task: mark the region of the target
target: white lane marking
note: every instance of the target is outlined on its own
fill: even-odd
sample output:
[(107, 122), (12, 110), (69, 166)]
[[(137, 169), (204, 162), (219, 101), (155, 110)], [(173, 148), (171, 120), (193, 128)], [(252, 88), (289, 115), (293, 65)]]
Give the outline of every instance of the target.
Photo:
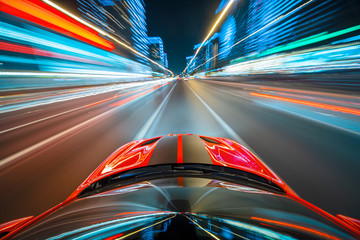
[(48, 144), (49, 143), (54, 141), (74, 131), (83, 127), (88, 124), (96, 121), (99, 119), (103, 118), (107, 115), (111, 115), (114, 112), (118, 110), (128, 104), (138, 100), (148, 95), (154, 91), (152, 91), (148, 93), (125, 103), (124, 104), (101, 114), (88, 120), (68, 129), (61, 132), (40, 142), (22, 150), (14, 154), (0, 160), (0, 167), (1, 167), (18, 158), (22, 157), (31, 152)]
[(79, 110), (83, 108), (85, 108), (85, 106), (84, 106), (77, 108), (73, 109), (57, 114), (47, 117), (40, 119), (24, 124), (11, 128), (1, 131), (0, 130), (0, 134), (2, 134), (8, 132), (24, 127), (40, 122), (56, 117), (69, 113), (75, 111)]
[(110, 114), (116, 110), (117, 110), (117, 108), (108, 111), (102, 114), (90, 119), (71, 128), (61, 132), (38, 143), (20, 151), (10, 156), (5, 158), (0, 161), (0, 167), (10, 162), (27, 154), (35, 150), (36, 149), (41, 147), (55, 140), (64, 136), (69, 133), (86, 125), (99, 119), (108, 114)]
[(201, 102), (213, 116), (215, 119), (233, 139), (243, 145), (248, 146), (245, 142), (245, 141), (240, 138), (237, 134), (222, 118), (209, 106), (199, 97), (191, 87), (187, 84), (186, 84), (187, 86), (193, 93)]
[(156, 110), (145, 124), (143, 127), (135, 137), (134, 140), (143, 139), (158, 115), (159, 115), (160, 111), (165, 107), (168, 101), (171, 94), (177, 83), (178, 82), (176, 82), (163, 101)]
[(286, 182), (280, 178), (278, 174), (276, 174), (260, 156), (256, 154), (256, 152), (252, 150), (252, 148), (243, 140), (232, 130), (230, 126), (229, 126), (207, 105), (191, 88), (188, 84), (186, 84), (188, 87), (195, 95), (204, 105), (210, 112), (215, 118), (218, 122), (227, 132), (230, 136), (234, 138), (234, 140), (235, 140), (242, 145), (264, 164), (269, 171), (276, 176), (277, 176), (277, 178), (284, 182)]
[(192, 219), (185, 215), (185, 217), (189, 219), (191, 221), (201, 229), (212, 237), (217, 240), (221, 240), (219, 238), (210, 232), (205, 229), (196, 222), (192, 220)]
[[(86, 87), (88, 88), (73, 91), (63, 90), (57, 94), (53, 95), (46, 95), (42, 97), (35, 99), (25, 99), (19, 102), (11, 104), (6, 104), (4, 105), (0, 104), (0, 114), (19, 110), (24, 109), (45, 105), (67, 101), (101, 94), (120, 90), (148, 85), (161, 84), (168, 80), (157, 80), (145, 82), (137, 82), (125, 84), (118, 84), (110, 86), (94, 87)], [(51, 91), (44, 94), (50, 94), (55, 91)], [(35, 95), (33, 93), (29, 95)]]
[[(5, 129), (7, 130), (0, 131), (0, 135), (4, 133), (6, 133), (20, 128), (24, 127), (40, 122), (56, 117), (66, 114), (85, 108), (92, 104), (88, 104), (88, 105), (83, 106), (73, 109), (57, 114), (47, 117), (33, 121), (28, 123), (13, 127), (14, 128)], [(123, 93), (117, 93), (114, 98), (114, 99), (118, 97), (119, 94), (125, 94)], [(130, 91), (125, 88), (125, 90), (123, 90), (126, 93)], [(122, 89), (119, 89), (115, 91), (122, 90)], [(137, 87), (136, 85), (135, 87)], [(129, 88), (131, 88), (130, 86)]]

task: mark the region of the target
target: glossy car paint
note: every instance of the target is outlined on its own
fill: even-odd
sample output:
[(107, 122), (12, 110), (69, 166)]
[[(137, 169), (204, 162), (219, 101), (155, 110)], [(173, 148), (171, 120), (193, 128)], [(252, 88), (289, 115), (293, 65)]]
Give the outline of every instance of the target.
[[(283, 189), (286, 197), (300, 204), (324, 217), (338, 226), (350, 232), (356, 236), (360, 237), (360, 229), (356, 222), (358, 220), (349, 218), (345, 216), (340, 216), (336, 217), (328, 213), (300, 198), (294, 191), (257, 157), (246, 148), (240, 144), (228, 139), (200, 136), (188, 134), (177, 135), (175, 134), (154, 138), (134, 141), (123, 146), (117, 150), (102, 163), (64, 202), (35, 218), (30, 218), (18, 225), (12, 228), (10, 234), (6, 235), (4, 239), (9, 238), (28, 226), (39, 221), (45, 217), (70, 203), (76, 202), (79, 193), (95, 182), (118, 173), (139, 168), (164, 164), (208, 164), (233, 168), (248, 172), (260, 176), (273, 182)], [(180, 188), (182, 181), (180, 177), (178, 181)], [(4, 230), (0, 228), (0, 232)]]

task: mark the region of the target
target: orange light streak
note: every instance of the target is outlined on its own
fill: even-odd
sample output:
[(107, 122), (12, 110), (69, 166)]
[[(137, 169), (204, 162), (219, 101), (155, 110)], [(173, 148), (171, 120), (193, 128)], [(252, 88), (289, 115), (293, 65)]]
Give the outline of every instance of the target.
[(359, 105), (360, 107), (360, 101), (359, 103), (355, 102), (351, 102), (338, 100), (331, 99), (314, 96), (301, 94), (296, 94), (284, 92), (277, 92), (276, 94), (284, 96), (306, 98), (315, 100), (331, 102), (336, 103), (342, 104), (346, 104)]
[(109, 51), (115, 49), (115, 46), (109, 41), (99, 36), (98, 33), (84, 25), (68, 17), (64, 14), (57, 10), (49, 6), (38, 0), (0, 0), (1, 4), (1, 11), (27, 20), (45, 27), (49, 28), (80, 40)]
[(354, 98), (354, 97), (349, 95), (336, 93), (329, 93), (313, 91), (303, 90), (298, 90), (283, 88), (264, 87), (263, 87), (261, 87), (259, 88), (265, 90), (282, 91), (293, 92), (297, 93), (306, 94), (311, 94), (322, 95), (334, 97), (350, 98)]
[(283, 97), (280, 97), (272, 95), (271, 95), (252, 92), (250, 94), (254, 96), (260, 97), (288, 102), (302, 105), (314, 107), (323, 109), (328, 110), (330, 110), (344, 113), (357, 115), (360, 116), (360, 110), (346, 107), (338, 106), (327, 104), (313, 102), (295, 99)]
[(303, 231), (309, 232), (313, 234), (318, 235), (322, 237), (329, 238), (327, 239), (340, 240), (336, 237), (320, 231), (305, 227), (294, 224), (292, 224), (284, 222), (267, 219), (255, 217), (252, 217), (250, 218), (259, 221), (261, 221), (273, 224), (287, 227), (300, 230)]

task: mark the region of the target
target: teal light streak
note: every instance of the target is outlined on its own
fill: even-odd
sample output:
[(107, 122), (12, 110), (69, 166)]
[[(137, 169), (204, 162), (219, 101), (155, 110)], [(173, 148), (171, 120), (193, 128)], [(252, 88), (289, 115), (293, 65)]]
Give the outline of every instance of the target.
[[(254, 59), (262, 57), (276, 53), (285, 51), (290, 50), (304, 46), (336, 37), (355, 31), (360, 30), (360, 25), (357, 25), (352, 27), (344, 29), (334, 32), (330, 33), (326, 32), (321, 33), (308, 37), (304, 38), (288, 44), (275, 47), (264, 51), (258, 54), (251, 57), (251, 58), (255, 56), (255, 58)], [(247, 59), (247, 57), (242, 57), (235, 60), (231, 61), (231, 64), (233, 64), (241, 62)]]

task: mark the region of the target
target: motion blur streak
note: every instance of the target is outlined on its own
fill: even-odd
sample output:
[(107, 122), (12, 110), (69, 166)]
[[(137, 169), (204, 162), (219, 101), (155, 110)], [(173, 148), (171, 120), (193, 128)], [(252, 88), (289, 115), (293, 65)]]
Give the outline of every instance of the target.
[(44, 50), (34, 48), (16, 44), (12, 44), (3, 42), (0, 42), (0, 50), (6, 51), (13, 52), (28, 54), (36, 56), (41, 56), (57, 58), (70, 60), (80, 62), (84, 62), (94, 64), (103, 65), (104, 63), (98, 61), (94, 61), (83, 58), (71, 56), (70, 55), (62, 54)]
[(119, 239), (125, 239), (132, 235), (133, 235), (144, 230), (148, 228), (150, 228), (157, 225), (161, 223), (169, 220), (175, 217), (176, 216), (174, 213), (174, 215), (170, 217), (163, 220), (157, 222), (153, 224), (148, 226), (135, 231), (123, 236), (117, 239), (121, 240)]
[[(31, 125), (37, 123), (66, 114), (85, 108), (94, 106), (111, 100), (128, 95), (136, 92), (141, 91), (149, 87), (145, 87), (143, 88), (126, 93), (102, 100), (85, 106), (83, 106), (73, 109), (57, 114), (44, 118), (24, 124), (1, 131), (0, 130), (0, 134), (3, 134), (17, 129)], [(33, 103), (32, 105), (28, 105), (28, 107), (34, 107)], [(98, 94), (102, 93), (104, 92), (98, 92)], [(71, 100), (73, 98), (71, 98), (67, 100)], [(2, 112), (0, 107), (0, 113)], [(24, 107), (27, 105), (23, 105)], [(19, 108), (16, 109), (19, 110)]]
[(145, 87), (143, 88), (129, 92), (123, 94), (117, 95), (113, 97), (102, 100), (91, 104), (85, 106), (85, 107), (89, 107), (94, 106), (98, 104), (100, 104), (114, 99), (122, 97), (128, 95), (133, 94), (133, 93), (141, 91), (150, 87)]
[[(358, 97), (345, 94), (334, 93), (324, 92), (315, 91), (301, 90), (291, 89), (283, 88), (265, 87), (260, 87), (260, 89), (266, 90), (281, 91), (297, 93), (299, 93), (302, 95), (310, 94), (314, 94), (322, 96), (335, 97), (348, 98), (352, 99), (354, 98), (358, 98)], [(353, 102), (352, 104), (359, 104), (354, 102)]]
[[(150, 81), (134, 83), (120, 84), (110, 86), (96, 87), (91, 87), (79, 89), (76, 91), (70, 90), (56, 91), (49, 91), (45, 93), (35, 94), (37, 93), (29, 94), (25, 94), (20, 98), (14, 100), (15, 96), (11, 95), (7, 96), (3, 96), (2, 102), (0, 105), (0, 113), (15, 111), (28, 108), (56, 103), (73, 100), (90, 96), (93, 96), (109, 92), (126, 89), (134, 87), (147, 86), (137, 90), (132, 92), (132, 93), (143, 90), (149, 88), (153, 88), (158, 85), (169, 81), (165, 80)], [(83, 106), (86, 107), (93, 106), (106, 101), (114, 99), (119, 97), (114, 96), (114, 97), (105, 99), (100, 101), (90, 104)], [(120, 96), (125, 96), (131, 93), (128, 93)], [(7, 100), (8, 97), (11, 100)]]
[(234, 2), (234, 0), (230, 0), (223, 11), (222, 11), (221, 15), (220, 15), (211, 29), (208, 34), (203, 41), (200, 46), (196, 51), (194, 56), (193, 57), (187, 65), (183, 71), (183, 73), (186, 72), (187, 69), (192, 63), (200, 51), (205, 42), (206, 42), (213, 33), (216, 28), (226, 13), (229, 9), (230, 7)]
[(145, 95), (152, 92), (157, 89), (166, 85), (170, 83), (169, 82), (167, 83), (166, 83), (162, 85), (155, 87), (154, 87), (151, 89), (135, 95), (127, 98), (118, 102), (112, 104), (109, 106), (120, 106), (135, 99)]
[(213, 238), (217, 240), (221, 240), (220, 239), (210, 232), (205, 229), (196, 222), (190, 218), (186, 216), (189, 220), (199, 227), (199, 228), (205, 232)]
[[(6, 81), (0, 81), (0, 88), (48, 87), (75, 85), (92, 85), (100, 83), (109, 83), (123, 81), (144, 80), (149, 78), (152, 74), (150, 67), (110, 52), (95, 47), (79, 41), (65, 37), (61, 35), (32, 26), (23, 21), (21, 28), (15, 21), (5, 18), (0, 20), (0, 38), (14, 43), (3, 42), (2, 48), (4, 51), (17, 53), (19, 54), (12, 54), (0, 55), (3, 70), (0, 74)], [(50, 78), (63, 78), (63, 81), (56, 80)], [(28, 78), (25, 83), (20, 78)], [(68, 79), (72, 81), (65, 81)]]
[(122, 46), (136, 54), (141, 57), (151, 62), (159, 67), (164, 70), (168, 72), (173, 76), (175, 75), (169, 70), (163, 67), (163, 66), (149, 58), (132, 47), (125, 43), (119, 40), (113, 36), (92, 25), (81, 19), (77, 17), (73, 14), (67, 11), (56, 4), (49, 0), (41, 0), (44, 2), (50, 5), (56, 9), (76, 20), (82, 23), (91, 28), (97, 32), (111, 39)]
[[(73, 231), (66, 232), (60, 235), (49, 238), (49, 240), (53, 240), (60, 239), (66, 237), (70, 237), (75, 234), (87, 231), (87, 234), (82, 233), (81, 237), (75, 239), (89, 239), (94, 232), (102, 232), (104, 233), (110, 230), (116, 229), (118, 230), (125, 227), (124, 231), (137, 227), (136, 223), (144, 222), (149, 224), (156, 220), (161, 219), (168, 216), (170, 213), (155, 213), (153, 214), (148, 214), (137, 216), (124, 218), (120, 218), (113, 220), (103, 222), (77, 229)], [(127, 235), (132, 235), (131, 233)], [(167, 220), (170, 218), (166, 219)]]
[(3, 5), (1, 10), (15, 16), (31, 21), (35, 23), (62, 33), (67, 35), (89, 43), (100, 48), (111, 51), (111, 50), (115, 49), (114, 45), (110, 42), (98, 36), (98, 34), (94, 31), (85, 26), (80, 23), (76, 22), (59, 11), (50, 7), (39, 0), (30, 0), (26, 1), (20, 0), (2, 0)]
[[(297, 7), (283, 15), (282, 15), (259, 29), (253, 32), (247, 36), (238, 41), (234, 44), (231, 47), (231, 48), (239, 44), (248, 39), (254, 35), (270, 26), (284, 18), (290, 15), (294, 12), (304, 7), (314, 1), (315, 0), (310, 0)], [(224, 51), (217, 54), (206, 61), (202, 64), (198, 66), (194, 69), (192, 70), (195, 70), (202, 66), (223, 53), (224, 52), (228, 50), (224, 50)], [(185, 69), (184, 71), (186, 71)]]
[(251, 219), (252, 219), (269, 223), (274, 224), (280, 226), (284, 226), (289, 228), (293, 228), (299, 230), (309, 232), (313, 234), (317, 235), (320, 237), (324, 237), (328, 239), (336, 240), (340, 240), (334, 236), (332, 236), (323, 232), (318, 231), (313, 229), (297, 225), (279, 221), (272, 220), (261, 218), (255, 217), (251, 217)]
[(0, 160), (0, 167), (4, 166), (11, 162), (45, 146), (50, 143), (55, 141), (71, 133), (80, 129), (89, 127), (91, 124), (99, 120), (107, 117), (115, 113), (119, 108), (132, 101), (137, 100), (146, 95), (147, 95), (160, 87), (164, 86), (169, 83), (166, 83), (160, 86), (156, 87), (153, 88), (153, 89), (146, 91), (140, 95), (136, 95), (136, 98), (132, 97), (121, 103), (116, 105), (117, 107), (107, 111), (101, 114), (87, 120), (70, 128), (59, 133), (42, 141), (24, 149), (12, 155)]
[(320, 108), (328, 110), (336, 111), (344, 113), (352, 114), (360, 116), (360, 110), (355, 109), (351, 108), (344, 107), (326, 104), (313, 102), (283, 97), (279, 97), (277, 96), (259, 93), (251, 92), (250, 94), (254, 96), (272, 99), (288, 102), (304, 105), (313, 107)]
[[(310, 48), (306, 50), (296, 51), (289, 53), (281, 53), (269, 56), (272, 52), (264, 53), (257, 56), (251, 56), (232, 61), (232, 65), (223, 68), (222, 72), (212, 74), (215, 76), (224, 76), (238, 74), (249, 74), (247, 73), (259, 74), (271, 72), (276, 73), (308, 73), (323, 72), (331, 70), (348, 70), (360, 68), (359, 62), (355, 59), (360, 57), (360, 44), (356, 43), (348, 44), (315, 48)], [(313, 44), (313, 42), (302, 42), (303, 45), (308, 44)], [(352, 30), (359, 30), (358, 26)], [(280, 48), (275, 51), (282, 51)]]

